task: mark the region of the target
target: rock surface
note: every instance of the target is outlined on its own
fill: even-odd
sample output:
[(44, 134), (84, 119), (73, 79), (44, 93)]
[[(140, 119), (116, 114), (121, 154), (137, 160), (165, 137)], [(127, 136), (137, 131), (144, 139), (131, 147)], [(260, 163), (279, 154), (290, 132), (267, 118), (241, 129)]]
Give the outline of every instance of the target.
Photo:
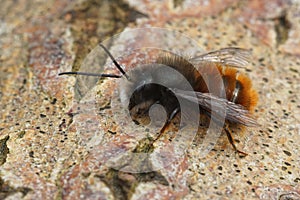
[[(112, 1), (80, 0), (55, 0), (43, 1), (3, 1), (0, 10), (0, 101), (0, 199), (165, 199), (300, 199), (300, 111), (300, 51), (300, 5), (297, 1), (287, 0), (257, 0), (249, 1), (227, 0), (204, 0), (196, 1), (184, 0), (148, 1), (144, 0)], [(227, 138), (222, 136), (213, 150), (206, 157), (199, 159), (201, 138), (198, 134), (183, 156), (179, 157), (171, 157), (177, 151), (169, 147), (167, 141), (158, 142), (157, 151), (166, 156), (164, 161), (172, 163), (155, 172), (131, 173), (109, 167), (105, 164), (111, 157), (117, 157), (141, 144), (137, 129), (125, 123), (117, 125), (118, 110), (110, 104), (117, 88), (117, 81), (109, 79), (83, 79), (71, 77), (58, 77), (59, 72), (83, 69), (96, 72), (101, 69), (84, 63), (84, 59), (102, 40), (114, 52), (123, 52), (117, 60), (127, 69), (146, 59), (140, 54), (126, 55), (130, 49), (149, 44), (145, 36), (137, 43), (129, 38), (125, 39), (118, 43), (118, 39), (106, 40), (118, 33), (151, 26), (166, 28), (183, 33), (197, 42), (202, 51), (209, 51), (230, 46), (236, 46), (252, 50), (253, 58), (246, 70), (241, 70), (249, 76), (259, 94), (259, 102), (254, 114), (261, 126), (245, 129), (245, 135), (237, 145), (250, 155), (240, 158), (227, 143)], [(97, 61), (100, 66), (107, 66), (105, 71), (117, 73), (110, 61), (105, 56)]]

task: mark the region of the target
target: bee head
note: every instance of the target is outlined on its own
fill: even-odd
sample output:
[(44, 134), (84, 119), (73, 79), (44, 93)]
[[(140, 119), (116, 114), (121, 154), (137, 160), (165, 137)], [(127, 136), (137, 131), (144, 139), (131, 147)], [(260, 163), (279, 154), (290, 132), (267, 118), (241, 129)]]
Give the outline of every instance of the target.
[[(162, 106), (169, 117), (174, 108), (179, 106), (179, 103), (174, 93), (169, 89), (173, 86), (174, 88), (180, 81), (179, 77), (169, 72), (173, 69), (163, 66), (159, 64), (149, 64), (147, 65), (140, 66), (127, 73), (130, 79), (123, 79), (120, 83), (120, 98), (123, 106), (128, 108), (131, 117), (133, 121), (137, 124), (141, 124), (145, 125), (149, 124), (151, 120), (149, 114), (152, 106), (158, 104)], [(159, 117), (160, 113), (155, 114), (155, 118)]]

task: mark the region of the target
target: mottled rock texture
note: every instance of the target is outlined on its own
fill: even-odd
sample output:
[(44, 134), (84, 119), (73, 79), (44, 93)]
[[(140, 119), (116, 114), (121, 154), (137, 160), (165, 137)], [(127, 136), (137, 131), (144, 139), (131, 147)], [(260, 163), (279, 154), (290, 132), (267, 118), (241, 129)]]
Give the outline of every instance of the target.
[[(2, 1), (0, 11), (0, 195), (0, 199), (171, 199), (300, 199), (300, 93), (300, 6), (297, 0), (254, 0), (250, 1), (228, 0), (202, 0), (198, 1), (184, 0), (149, 1), (145, 0), (112, 1), (88, 0), (52, 0), (46, 1), (21, 0), (17, 1)], [(137, 132), (133, 127), (132, 132), (124, 132), (124, 125), (115, 124), (116, 109), (112, 109), (111, 99), (116, 89), (116, 80), (103, 80), (87, 79), (83, 82), (73, 77), (59, 77), (58, 73), (65, 71), (78, 70), (89, 52), (101, 42), (124, 30), (129, 30), (152, 26), (166, 28), (179, 31), (194, 39), (202, 50), (207, 51), (230, 46), (236, 46), (252, 50), (253, 58), (247, 69), (242, 69), (253, 81), (253, 87), (259, 92), (259, 102), (254, 114), (261, 126), (246, 129), (237, 145), (250, 155), (240, 158), (228, 144), (226, 136), (222, 135), (214, 149), (204, 158), (199, 159), (199, 144), (202, 140), (199, 133), (184, 156), (177, 158), (168, 166), (158, 171), (141, 173), (128, 173), (106, 166), (106, 161), (136, 147), (141, 141), (133, 136)], [(112, 42), (107, 44), (111, 50), (121, 47), (126, 50), (135, 46), (137, 41), (129, 41), (123, 44)], [(128, 56), (118, 61), (129, 68), (129, 64), (144, 60)], [(168, 141), (161, 141), (156, 148), (163, 150)], [(104, 66), (106, 62), (106, 55), (97, 61), (99, 65)], [(107, 72), (117, 72), (111, 65), (107, 68)], [(167, 159), (173, 150), (164, 151)], [(94, 66), (86, 66), (86, 70), (95, 70)]]

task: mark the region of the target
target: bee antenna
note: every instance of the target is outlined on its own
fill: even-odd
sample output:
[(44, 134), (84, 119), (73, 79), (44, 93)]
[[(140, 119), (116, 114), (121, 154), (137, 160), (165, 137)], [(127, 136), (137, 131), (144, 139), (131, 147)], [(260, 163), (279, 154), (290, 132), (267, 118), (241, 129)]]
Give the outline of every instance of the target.
[(58, 74), (59, 76), (64, 75), (78, 75), (93, 76), (100, 77), (115, 78), (120, 78), (123, 76), (111, 74), (99, 74), (95, 73), (79, 72), (63, 72)]
[[(63, 72), (58, 74), (59, 76), (62, 75), (77, 75), (94, 76), (99, 77), (116, 78), (120, 78), (123, 76), (111, 74), (101, 74), (85, 72)], [(128, 80), (130, 80), (128, 76), (119, 64), (114, 58), (106, 47), (100, 43), (99, 42), (99, 46), (103, 48), (104, 50), (112, 60), (115, 65), (118, 69), (127, 79)]]
[(107, 48), (103, 45), (100, 43), (99, 42), (99, 46), (103, 48), (103, 49), (111, 59), (112, 60), (114, 64), (123, 75), (129, 80), (129, 78), (127, 74), (125, 72), (120, 65), (111, 54)]

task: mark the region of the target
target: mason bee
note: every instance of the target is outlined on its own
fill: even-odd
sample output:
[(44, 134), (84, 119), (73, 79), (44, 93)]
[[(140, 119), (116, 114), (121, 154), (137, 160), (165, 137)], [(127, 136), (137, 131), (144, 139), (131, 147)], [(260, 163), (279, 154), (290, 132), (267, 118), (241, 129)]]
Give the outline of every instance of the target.
[[(110, 74), (100, 74), (81, 72), (63, 72), (58, 75), (82, 75), (115, 78), (126, 77), (122, 80), (120, 97), (121, 101), (127, 101), (128, 109), (132, 119), (136, 124), (144, 124), (149, 122), (149, 108), (155, 104), (159, 104), (164, 107), (167, 115), (167, 119), (154, 142), (157, 141), (169, 126), (172, 121), (181, 114), (181, 109), (177, 98), (180, 98), (188, 103), (195, 104), (199, 107), (201, 118), (206, 118), (223, 127), (229, 141), (235, 151), (243, 155), (248, 155), (236, 147), (230, 128), (230, 126), (254, 126), (259, 125), (251, 115), (258, 101), (258, 94), (252, 87), (251, 80), (247, 77), (237, 71), (237, 68), (242, 68), (246, 66), (250, 57), (250, 52), (244, 49), (232, 47), (221, 49), (204, 54), (199, 55), (192, 58), (185, 58), (171, 53), (167, 53), (158, 57), (154, 63), (144, 64), (139, 66), (128, 72), (125, 72), (118, 62), (114, 58), (105, 46), (99, 44), (111, 59), (122, 75)], [(189, 83), (192, 87), (193, 91), (189, 91), (182, 87), (180, 78), (175, 75), (165, 74), (162, 66), (167, 66), (179, 72)], [(221, 124), (219, 118), (218, 114), (212, 114), (211, 108), (213, 104), (216, 107), (226, 107), (225, 124)], [(224, 86), (225, 96), (220, 95), (211, 88), (220, 86), (214, 82), (221, 81)], [(153, 83), (153, 79), (156, 82), (164, 82), (168, 87)], [(129, 89), (134, 91), (131, 96), (128, 96)], [(207, 82), (211, 83), (212, 87), (208, 87)], [(216, 79), (221, 76), (221, 80)]]

